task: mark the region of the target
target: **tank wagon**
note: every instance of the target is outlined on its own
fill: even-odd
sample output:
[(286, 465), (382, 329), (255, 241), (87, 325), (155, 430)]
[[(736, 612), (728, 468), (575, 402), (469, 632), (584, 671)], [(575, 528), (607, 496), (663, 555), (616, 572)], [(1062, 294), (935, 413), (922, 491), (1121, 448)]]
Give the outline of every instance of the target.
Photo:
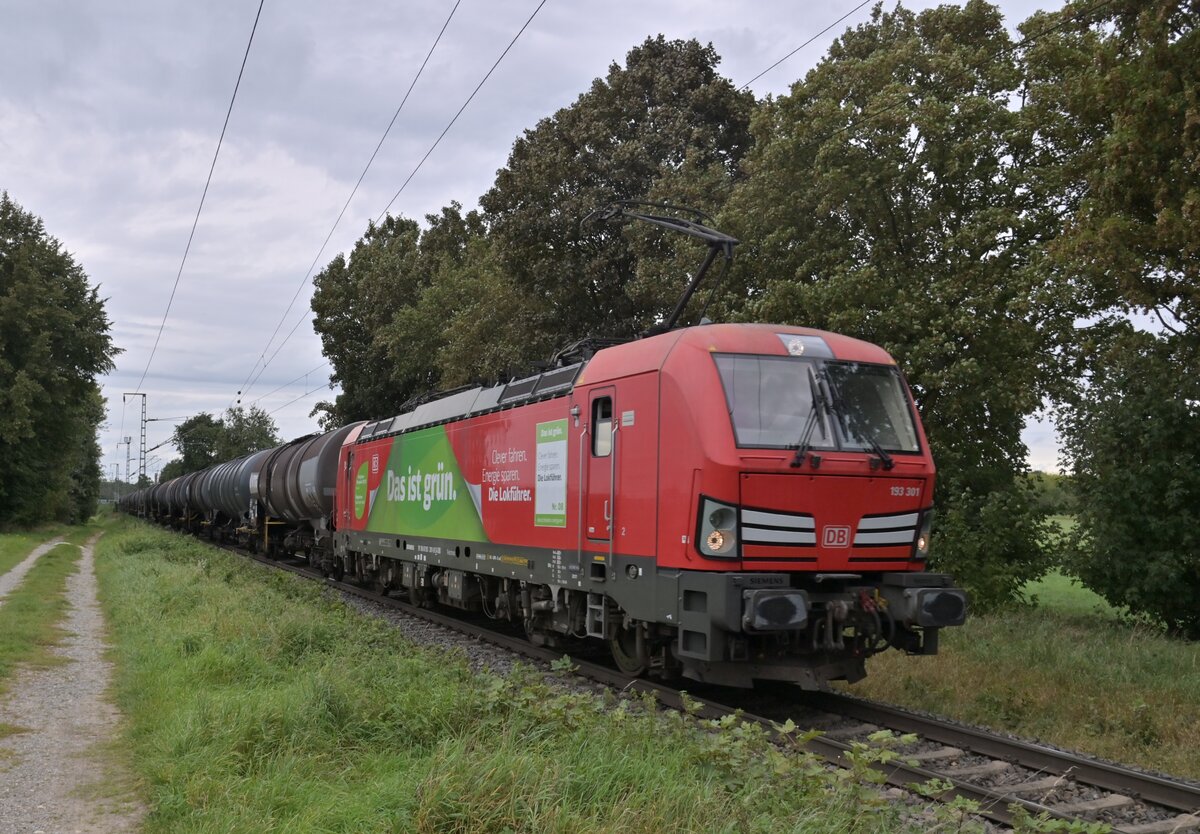
[(605, 640), (621, 668), (639, 674), (665, 673), (733, 686), (774, 678), (816, 689), (832, 679), (860, 680), (867, 657), (890, 646), (914, 654), (936, 653), (939, 629), (964, 622), (967, 598), (946, 575), (926, 572), (935, 468), (909, 390), (892, 357), (873, 344), (803, 327), (712, 323), (600, 349), (591, 358), (495, 386), (458, 391), (389, 418), (299, 439), (127, 497), (127, 508), (276, 555), (299, 553), (332, 577), (349, 577), (425, 605), (441, 604), (520, 623), (535, 643)]

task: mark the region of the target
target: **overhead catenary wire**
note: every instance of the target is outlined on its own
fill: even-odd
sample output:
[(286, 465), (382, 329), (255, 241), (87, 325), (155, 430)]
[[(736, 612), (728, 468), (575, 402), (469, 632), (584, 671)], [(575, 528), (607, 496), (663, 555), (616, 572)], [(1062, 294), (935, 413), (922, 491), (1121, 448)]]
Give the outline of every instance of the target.
[[(263, 371), (270, 362), (266, 358), (267, 353), (271, 348), (275, 339), (304, 287), (310, 279), (319, 261), (384, 143), (439, 44), (462, 0), (456, 1), (394, 113), (319, 249), (304, 277), (300, 282), (286, 309), (281, 316), (259, 358), (255, 362), (238, 392), (238, 397), (245, 396), (261, 376), (262, 371), (255, 375), (259, 362), (264, 362)], [(288, 339), (296, 328), (288, 332)], [(271, 358), (278, 354), (278, 350)]]
[[(374, 222), (378, 224), (387, 213), (465, 110), (529, 26), (548, 0), (542, 0), (537, 6), (481, 80), (411, 172)], [(308, 317), (308, 310), (295, 323), (250, 384), (253, 385), (275, 358), (299, 327)]]
[(785, 62), (801, 50), (810, 45), (818, 38), (866, 6), (878, 0), (864, 0), (834, 21), (826, 26), (790, 52), (760, 72), (740, 87), (739, 91), (745, 90), (753, 83)]
[(323, 368), (329, 365), (329, 361), (325, 361), (312, 369), (283, 384), (278, 386), (265, 394), (261, 395), (249, 404), (252, 407), (264, 399), (291, 385), (304, 379)]
[(540, 11), (548, 0), (542, 0), (497, 59), (425, 154), (405, 180), (395, 194), (375, 220), (377, 224), (381, 221), (421, 168), (425, 162), (437, 147), (506, 56)]
[(331, 387), (329, 383), (323, 383), (323, 384), (310, 390), (279, 406), (267, 413), (271, 415), (300, 401), (323, 389), (327, 389)]
[(265, 0), (260, 0), (258, 8), (230, 101), (199, 204), (193, 222), (181, 261), (154, 344), (138, 384), (134, 392), (139, 394), (158, 347), (173, 303), (196, 231), (223, 142), (257, 28)]

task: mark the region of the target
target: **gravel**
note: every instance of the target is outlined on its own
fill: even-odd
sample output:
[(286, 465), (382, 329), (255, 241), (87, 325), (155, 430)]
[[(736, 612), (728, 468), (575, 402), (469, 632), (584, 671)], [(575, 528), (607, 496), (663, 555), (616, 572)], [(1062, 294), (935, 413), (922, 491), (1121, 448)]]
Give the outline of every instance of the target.
[[(133, 795), (117, 787), (130, 781), (98, 747), (113, 740), (121, 715), (106, 698), (113, 669), (105, 659), (104, 623), (98, 601), (93, 556), (94, 537), (83, 549), (77, 572), (68, 577), (66, 595), (72, 605), (63, 624), (68, 636), (53, 651), (67, 662), (45, 669), (20, 669), (0, 707), (0, 722), (23, 730), (0, 740), (0, 831), (16, 834), (118, 834), (135, 831), (145, 811)], [(49, 542), (25, 560), (30, 563), (53, 545)]]

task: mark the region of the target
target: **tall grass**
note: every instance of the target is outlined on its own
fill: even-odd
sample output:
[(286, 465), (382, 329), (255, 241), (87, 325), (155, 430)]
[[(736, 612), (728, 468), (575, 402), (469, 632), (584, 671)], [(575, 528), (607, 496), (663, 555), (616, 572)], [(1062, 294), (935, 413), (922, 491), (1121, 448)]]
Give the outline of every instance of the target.
[(1070, 589), (1058, 588), (1071, 602), (1065, 605), (1018, 608), (971, 619), (963, 628), (943, 630), (940, 654), (934, 657), (907, 657), (891, 652), (869, 661), (867, 679), (852, 688), (857, 694), (942, 714), (962, 720), (1013, 732), (1123, 762), (1200, 779), (1200, 644), (1170, 638), (1155, 629), (1116, 618), (1112, 611), (1070, 596)]
[(807, 758), (781, 756), (755, 729), (733, 724), (722, 732), (702, 732), (693, 718), (551, 689), (530, 670), (505, 678), (472, 673), (461, 656), (411, 645), (385, 624), (352, 611), (312, 582), (262, 569), (195, 542), (121, 521), (102, 541), (97, 564), (115, 641), (118, 701), (128, 717), (128, 739), (149, 798), (148, 832), (610, 832), (737, 831), (889, 832), (905, 829), (896, 807), (880, 801), (877, 792), (836, 778)]

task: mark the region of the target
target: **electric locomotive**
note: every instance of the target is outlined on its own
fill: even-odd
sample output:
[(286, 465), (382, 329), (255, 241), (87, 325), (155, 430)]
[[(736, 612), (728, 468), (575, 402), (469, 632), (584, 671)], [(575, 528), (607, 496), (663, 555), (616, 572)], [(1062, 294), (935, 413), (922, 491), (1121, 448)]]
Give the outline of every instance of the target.
[(605, 639), (622, 669), (639, 674), (661, 672), (734, 686), (772, 678), (819, 689), (827, 680), (862, 678), (865, 657), (890, 645), (912, 653), (936, 653), (938, 629), (963, 623), (967, 600), (946, 575), (923, 571), (929, 547), (934, 466), (905, 381), (886, 351), (864, 342), (812, 329), (754, 324), (709, 324), (601, 349), (587, 360), (497, 386), (465, 390), (349, 432), (340, 450), (331, 551), (317, 557), (328, 573), (352, 575), (425, 604), (436, 602), (522, 623), (534, 642), (566, 643), (575, 638)]

